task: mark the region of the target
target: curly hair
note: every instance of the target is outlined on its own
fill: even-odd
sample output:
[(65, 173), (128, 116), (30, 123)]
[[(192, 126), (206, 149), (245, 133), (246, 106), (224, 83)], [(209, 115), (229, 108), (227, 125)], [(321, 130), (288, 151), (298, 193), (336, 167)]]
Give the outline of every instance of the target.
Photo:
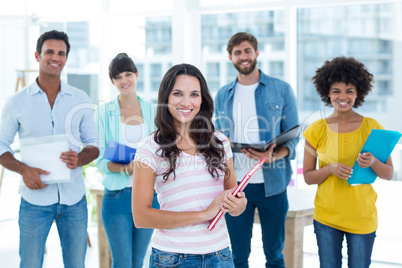
[(357, 91), (357, 97), (353, 106), (355, 109), (363, 104), (365, 96), (371, 91), (374, 81), (374, 76), (368, 71), (366, 66), (352, 57), (337, 57), (329, 61), (325, 61), (324, 65), (316, 70), (316, 74), (312, 79), (317, 91), (325, 105), (331, 106), (330, 98), (328, 96), (330, 88), (334, 83), (343, 82), (346, 84), (350, 84), (355, 86)]
[(209, 92), (206, 81), (201, 72), (195, 66), (188, 64), (179, 64), (170, 68), (164, 76), (161, 82), (159, 90), (157, 111), (155, 119), (155, 123), (157, 130), (155, 131), (154, 140), (161, 147), (158, 151), (163, 158), (169, 163), (169, 169), (163, 175), (163, 180), (167, 181), (172, 172), (175, 178), (176, 161), (181, 152), (176, 143), (177, 137), (181, 135), (175, 127), (173, 118), (168, 109), (168, 99), (178, 76), (183, 75), (193, 76), (200, 82), (202, 102), (199, 112), (191, 122), (189, 130), (191, 139), (197, 144), (197, 150), (203, 157), (207, 165), (208, 171), (213, 178), (217, 179), (219, 175), (218, 169), (227, 176), (230, 174), (229, 168), (224, 161), (225, 152), (222, 141), (217, 138), (214, 133), (215, 129), (212, 121), (213, 109), (213, 100)]

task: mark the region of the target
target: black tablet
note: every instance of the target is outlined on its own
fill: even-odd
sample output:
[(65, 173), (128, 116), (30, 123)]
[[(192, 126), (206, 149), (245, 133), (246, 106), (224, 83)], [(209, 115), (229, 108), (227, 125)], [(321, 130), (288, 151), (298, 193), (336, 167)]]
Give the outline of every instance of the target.
[(232, 152), (241, 152), (240, 149), (252, 149), (260, 152), (264, 152), (267, 151), (272, 144), (276, 144), (276, 146), (279, 146), (291, 140), (292, 140), (298, 136), (300, 125), (297, 125), (293, 127), (282, 133), (276, 137), (265, 143), (259, 144), (238, 143), (234, 142), (231, 143)]

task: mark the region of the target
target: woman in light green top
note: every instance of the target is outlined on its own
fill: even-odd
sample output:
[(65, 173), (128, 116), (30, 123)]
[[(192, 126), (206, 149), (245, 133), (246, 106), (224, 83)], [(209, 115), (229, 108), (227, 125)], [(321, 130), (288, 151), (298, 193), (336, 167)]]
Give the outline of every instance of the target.
[[(102, 205), (102, 212), (101, 216), (110, 247), (112, 258), (112, 267), (142, 267), (144, 258), (153, 230), (149, 229), (138, 229), (134, 226), (132, 217), (131, 202), (133, 172), (132, 163), (124, 163), (125, 158), (113, 161), (103, 158), (104, 153), (108, 143), (112, 141), (135, 148), (140, 141), (151, 133), (155, 129), (151, 106), (136, 95), (136, 87), (139, 74), (134, 62), (124, 53), (120, 53), (111, 62), (109, 68), (109, 75), (112, 82), (120, 92), (119, 96), (110, 102), (99, 106), (96, 114), (99, 136), (100, 157), (96, 160), (96, 165), (103, 174), (103, 183), (105, 187)], [(159, 208), (155, 194), (152, 207)]]

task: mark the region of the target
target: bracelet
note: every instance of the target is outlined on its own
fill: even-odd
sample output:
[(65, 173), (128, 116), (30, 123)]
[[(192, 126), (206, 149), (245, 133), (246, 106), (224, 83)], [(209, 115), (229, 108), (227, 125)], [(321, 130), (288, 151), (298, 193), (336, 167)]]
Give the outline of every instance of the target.
[(120, 168), (120, 173), (122, 176), (126, 176), (124, 169), (125, 166), (123, 164)]
[(130, 175), (128, 171), (128, 165), (126, 165), (124, 171), (124, 173), (127, 175), (125, 176), (129, 176)]

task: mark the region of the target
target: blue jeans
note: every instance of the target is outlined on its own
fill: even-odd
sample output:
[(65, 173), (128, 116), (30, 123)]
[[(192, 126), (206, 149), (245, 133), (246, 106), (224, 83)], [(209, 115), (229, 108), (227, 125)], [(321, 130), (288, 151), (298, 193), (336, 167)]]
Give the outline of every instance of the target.
[[(105, 190), (103, 196), (101, 217), (108, 240), (111, 252), (112, 260), (112, 267), (133, 268), (142, 268), (144, 259), (151, 237), (153, 233), (153, 229), (139, 229), (134, 226), (131, 205), (132, 187), (128, 187), (121, 190), (113, 191)], [(159, 208), (159, 204), (157, 200), (156, 194), (154, 194), (152, 208)]]
[(347, 251), (348, 255), (348, 268), (365, 268), (370, 266), (372, 250), (374, 242), (376, 236), (375, 232), (367, 234), (355, 234), (342, 231), (320, 223), (314, 220), (314, 231), (316, 235), (320, 264), (320, 268), (341, 268), (342, 264), (342, 244), (345, 235), (348, 249)]
[(82, 200), (75, 204), (70, 206), (66, 205), (55, 204), (47, 206), (39, 206), (31, 204), (22, 198), (21, 201), (19, 215), (20, 241), (20, 257), (21, 259), (20, 268), (41, 268), (43, 263), (45, 244), (48, 235), (53, 221), (55, 221), (58, 231), (61, 243), (64, 267), (69, 268), (76, 268), (85, 267), (85, 257), (87, 245), (87, 224), (88, 220), (87, 203), (85, 195)]
[(228, 246), (227, 248), (214, 252), (206, 254), (189, 254), (175, 253), (167, 252), (152, 248), (152, 253), (150, 259), (150, 268), (170, 268), (174, 267), (191, 268), (234, 268), (231, 251)]
[(288, 206), (287, 192), (285, 191), (277, 195), (265, 197), (264, 184), (250, 184), (244, 189), (248, 202), (245, 211), (240, 215), (236, 217), (232, 217), (227, 212), (225, 215), (232, 247), (234, 263), (236, 268), (249, 268), (248, 260), (251, 250), (251, 244), (252, 232), (255, 210), (257, 207), (259, 215), (262, 232), (262, 236), (263, 248), (266, 259), (265, 267), (278, 267), (285, 268), (284, 257), (282, 251), (284, 246), (285, 234), (285, 225), (286, 217), (289, 205)]

